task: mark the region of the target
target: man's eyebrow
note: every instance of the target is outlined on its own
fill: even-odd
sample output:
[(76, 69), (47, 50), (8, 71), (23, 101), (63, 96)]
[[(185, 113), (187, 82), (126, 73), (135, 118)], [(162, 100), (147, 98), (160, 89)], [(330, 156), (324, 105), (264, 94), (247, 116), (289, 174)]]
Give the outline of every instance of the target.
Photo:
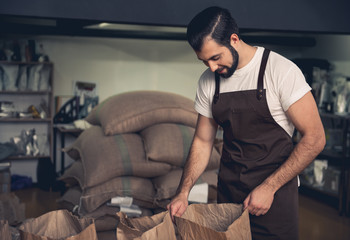
[(211, 60), (215, 58), (220, 56), (220, 54), (217, 54), (211, 57), (207, 60), (204, 60), (198, 57), (197, 56), (198, 60), (202, 61), (206, 61)]

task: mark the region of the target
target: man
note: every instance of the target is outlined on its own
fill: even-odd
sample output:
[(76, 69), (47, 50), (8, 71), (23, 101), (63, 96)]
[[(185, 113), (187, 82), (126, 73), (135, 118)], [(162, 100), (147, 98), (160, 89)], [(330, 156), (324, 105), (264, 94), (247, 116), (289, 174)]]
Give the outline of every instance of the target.
[[(181, 216), (187, 208), (189, 192), (206, 167), (210, 157), (218, 125), (224, 129), (224, 144), (218, 177), (218, 203), (241, 203), (249, 211), (253, 239), (298, 239), (298, 189), (297, 176), (323, 150), (325, 143), (325, 135), (316, 104), (302, 73), (291, 61), (277, 54), (261, 47), (250, 46), (240, 39), (237, 25), (228, 10), (217, 7), (211, 7), (199, 13), (188, 25), (187, 38), (197, 56), (209, 68), (200, 76), (195, 103), (195, 108), (199, 114), (195, 133), (189, 155), (177, 193), (168, 206), (171, 216)], [(295, 128), (301, 133), (302, 137), (299, 143), (294, 147), (291, 137)]]

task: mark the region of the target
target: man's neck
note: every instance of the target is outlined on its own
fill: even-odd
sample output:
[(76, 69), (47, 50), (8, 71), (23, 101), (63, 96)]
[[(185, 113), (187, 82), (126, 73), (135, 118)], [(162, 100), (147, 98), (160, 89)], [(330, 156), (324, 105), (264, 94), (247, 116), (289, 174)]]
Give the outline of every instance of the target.
[(241, 41), (240, 46), (240, 47), (237, 51), (239, 55), (239, 63), (237, 67), (237, 69), (243, 68), (245, 66), (249, 63), (254, 56), (256, 52), (257, 48), (247, 44), (241, 40), (239, 41)]

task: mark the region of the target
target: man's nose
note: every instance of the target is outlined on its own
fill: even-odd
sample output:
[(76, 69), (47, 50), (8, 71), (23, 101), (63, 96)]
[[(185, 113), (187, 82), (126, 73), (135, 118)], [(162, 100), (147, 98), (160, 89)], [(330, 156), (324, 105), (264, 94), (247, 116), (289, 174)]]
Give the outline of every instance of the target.
[(209, 61), (208, 64), (211, 71), (214, 72), (218, 69), (218, 66), (215, 62)]

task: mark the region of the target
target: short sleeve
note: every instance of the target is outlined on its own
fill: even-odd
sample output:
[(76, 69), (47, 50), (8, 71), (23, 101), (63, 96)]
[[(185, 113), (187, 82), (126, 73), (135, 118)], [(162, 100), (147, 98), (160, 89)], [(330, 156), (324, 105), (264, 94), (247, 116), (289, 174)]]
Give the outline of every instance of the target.
[(289, 70), (285, 75), (279, 87), (279, 94), (283, 110), (287, 111), (291, 105), (300, 99), (308, 92), (312, 89), (311, 88), (308, 83), (307, 83), (303, 74), (299, 68), (294, 64), (293, 63), (291, 67)]
[(205, 71), (199, 79), (196, 93), (195, 104), (195, 110), (200, 114), (204, 116), (209, 118), (213, 118), (212, 114), (211, 105), (212, 105), (213, 93), (215, 87), (215, 83), (213, 78), (212, 75), (214, 75), (209, 73), (211, 72)]

